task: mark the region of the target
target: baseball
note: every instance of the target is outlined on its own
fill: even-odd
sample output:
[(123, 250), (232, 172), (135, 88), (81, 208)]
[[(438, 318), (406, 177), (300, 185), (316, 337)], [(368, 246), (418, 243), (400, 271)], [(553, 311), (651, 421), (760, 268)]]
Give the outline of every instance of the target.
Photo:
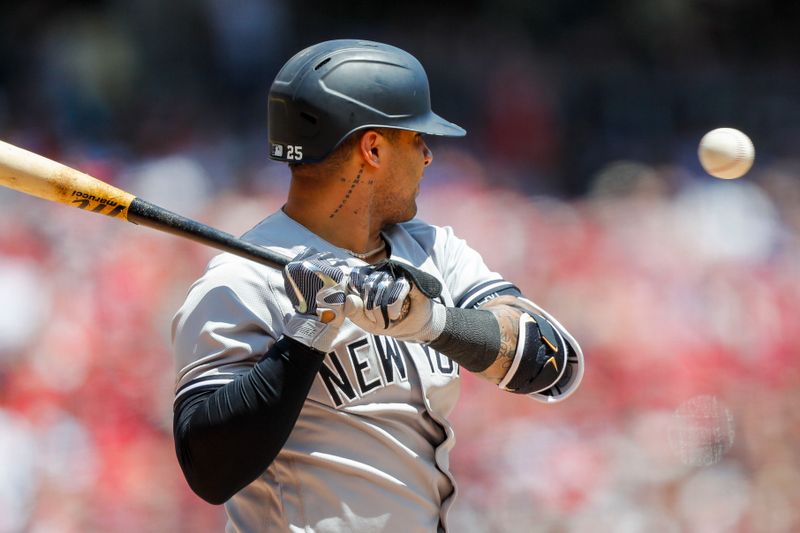
[(698, 154), (702, 167), (712, 176), (723, 179), (734, 179), (743, 176), (752, 166), (755, 154), (754, 147), (749, 137), (737, 129), (729, 128), (717, 128), (704, 135), (699, 144)]

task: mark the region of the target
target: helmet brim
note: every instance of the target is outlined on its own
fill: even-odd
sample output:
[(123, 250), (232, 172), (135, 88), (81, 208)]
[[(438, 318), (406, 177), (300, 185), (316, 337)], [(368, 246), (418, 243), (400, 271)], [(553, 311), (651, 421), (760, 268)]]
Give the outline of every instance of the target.
[(416, 117), (413, 121), (399, 126), (399, 127), (426, 134), (431, 135), (450, 137), (464, 137), (467, 133), (465, 129), (445, 119), (431, 111), (427, 114), (420, 117)]

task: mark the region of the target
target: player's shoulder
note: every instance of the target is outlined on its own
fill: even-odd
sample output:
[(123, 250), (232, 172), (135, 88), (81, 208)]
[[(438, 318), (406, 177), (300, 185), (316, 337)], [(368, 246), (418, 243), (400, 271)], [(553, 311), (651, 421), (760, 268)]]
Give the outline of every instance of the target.
[(185, 300), (180, 309), (180, 314), (194, 313), (197, 308), (213, 309), (222, 314), (234, 312), (235, 308), (242, 306), (253, 309), (260, 309), (275, 301), (275, 291), (282, 287), (282, 278), (281, 271), (227, 253), (223, 253), (212, 258), (204, 272), (195, 281), (188, 290)]
[[(210, 259), (205, 270), (190, 288), (190, 293), (198, 297), (210, 292), (224, 292), (233, 295), (244, 296), (269, 291), (272, 286), (283, 286), (281, 268), (269, 266), (227, 252), (216, 255)], [(273, 241), (272, 236), (286, 234), (285, 222), (280, 217), (273, 214), (260, 222), (240, 237), (244, 240), (259, 245), (288, 258), (296, 255), (294, 250)]]
[(411, 236), (425, 249), (432, 249), (438, 245), (442, 245), (448, 240), (454, 237), (454, 232), (451, 226), (437, 226), (420, 219), (414, 218), (412, 220), (398, 224), (400, 228)]
[(211, 258), (200, 280), (210, 284), (226, 284), (237, 280), (246, 283), (261, 283), (278, 279), (282, 279), (280, 269), (255, 262), (230, 253), (223, 253)]
[[(255, 283), (273, 282), (282, 280), (281, 269), (273, 266), (269, 266), (229, 253), (222, 253), (211, 258), (204, 273), (199, 281), (212, 285), (225, 284), (230, 282)], [(288, 259), (298, 254), (302, 249), (302, 238), (303, 229), (286, 216), (282, 211), (278, 210), (265, 218), (249, 230), (241, 235), (241, 239), (269, 250)]]

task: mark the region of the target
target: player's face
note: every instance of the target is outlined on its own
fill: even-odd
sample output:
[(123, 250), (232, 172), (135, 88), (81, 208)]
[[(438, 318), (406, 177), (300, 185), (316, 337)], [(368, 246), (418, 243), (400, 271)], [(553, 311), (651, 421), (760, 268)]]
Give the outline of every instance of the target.
[(425, 167), (431, 163), (433, 156), (421, 134), (405, 130), (401, 130), (391, 144), (392, 148), (387, 173), (382, 181), (382, 193), (379, 197), (381, 213), (386, 224), (403, 222), (411, 219), (415, 216), (417, 211), (416, 198), (419, 192), (419, 183), (422, 178)]

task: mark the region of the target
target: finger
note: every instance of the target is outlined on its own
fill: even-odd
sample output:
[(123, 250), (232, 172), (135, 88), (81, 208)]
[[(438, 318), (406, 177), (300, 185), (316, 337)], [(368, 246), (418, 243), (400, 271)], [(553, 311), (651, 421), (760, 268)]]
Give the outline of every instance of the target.
[(390, 319), (388, 307), (392, 300), (391, 301), (394, 286), (396, 285), (396, 281), (384, 278), (379, 285), (375, 295), (374, 303), (376, 308), (379, 309), (384, 328), (388, 328), (390, 324)]
[(315, 305), (313, 291), (309, 289), (303, 281), (306, 274), (306, 270), (300, 262), (291, 262), (284, 268), (284, 284), (287, 294), (294, 308), (300, 313), (308, 313), (312, 312)]
[(344, 304), (345, 300), (345, 292), (339, 285), (335, 286), (324, 288), (319, 291), (316, 296), (316, 305), (322, 308), (335, 308)]
[(369, 318), (376, 324), (382, 324), (382, 328), (388, 328), (390, 323), (388, 312), (385, 304), (387, 295), (389, 295), (391, 287), (394, 282), (390, 275), (384, 273), (373, 286), (369, 299), (366, 303), (366, 308)]
[(371, 301), (367, 304), (368, 309), (374, 309), (383, 305), (385, 299), (390, 292), (390, 290), (393, 280), (387, 277), (383, 277), (374, 285), (371, 297)]
[(360, 315), (363, 315), (363, 301), (358, 295), (350, 294), (346, 296), (344, 307), (344, 311), (345, 315), (349, 318), (356, 318)]
[(351, 270), (348, 284), (349, 288), (359, 294), (361, 294), (364, 287), (365, 282), (372, 270), (368, 268), (360, 267), (356, 267)]
[(332, 265), (330, 262), (324, 261), (316, 261), (311, 264), (311, 269), (324, 284), (328, 286), (341, 283), (346, 278), (347, 272), (340, 267)]
[(372, 310), (374, 307), (375, 294), (378, 286), (387, 275), (381, 272), (374, 272), (368, 276), (364, 283), (361, 295), (365, 305), (365, 310)]
[(401, 320), (404, 316), (405, 303), (412, 287), (410, 282), (404, 278), (400, 278), (393, 286), (389, 294), (389, 303), (387, 303), (389, 319), (393, 321)]

